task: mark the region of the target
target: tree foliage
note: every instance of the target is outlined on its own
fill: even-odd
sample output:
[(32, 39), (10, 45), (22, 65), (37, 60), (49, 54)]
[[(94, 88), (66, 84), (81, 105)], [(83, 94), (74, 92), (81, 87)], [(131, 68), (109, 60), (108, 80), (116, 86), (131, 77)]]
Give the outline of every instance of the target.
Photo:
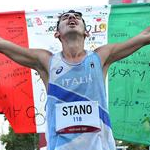
[(126, 141), (126, 145), (127, 145), (129, 150), (149, 150), (148, 146), (144, 145), (134, 144), (136, 143), (127, 143)]
[(9, 129), (9, 133), (6, 135), (2, 135), (0, 136), (0, 140), (3, 142), (1, 143), (7, 145), (5, 146), (6, 150), (38, 150), (39, 135), (37, 134), (18, 134), (14, 133), (12, 128), (10, 126)]
[[(7, 145), (5, 146), (6, 150), (39, 150), (38, 146), (39, 140), (39, 134), (18, 134), (14, 133), (12, 128), (10, 126), (9, 129), (9, 133), (6, 135), (2, 135), (0, 136), (0, 140), (3, 142), (1, 143)], [(144, 145), (140, 145), (133, 143), (131, 143), (123, 141), (122, 140), (121, 145), (123, 145), (128, 146), (128, 150), (149, 150), (148, 146)], [(117, 145), (120, 145), (117, 139), (116, 141)]]
[(128, 146), (127, 150), (149, 150), (149, 147), (146, 145), (145, 145), (134, 143), (129, 142), (125, 141), (121, 141), (120, 145), (118, 140), (116, 140), (117, 145), (120, 146), (121, 145)]

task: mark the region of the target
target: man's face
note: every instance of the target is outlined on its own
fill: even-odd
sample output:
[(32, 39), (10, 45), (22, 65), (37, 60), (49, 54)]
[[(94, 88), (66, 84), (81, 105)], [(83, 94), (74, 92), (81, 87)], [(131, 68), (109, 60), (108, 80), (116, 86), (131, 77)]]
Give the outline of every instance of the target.
[(85, 26), (83, 22), (82, 17), (80, 14), (76, 13), (64, 13), (60, 18), (60, 22), (59, 24), (58, 31), (60, 35), (59, 37), (61, 38), (62, 37), (65, 35), (73, 33), (74, 34), (76, 33), (77, 34), (85, 36)]

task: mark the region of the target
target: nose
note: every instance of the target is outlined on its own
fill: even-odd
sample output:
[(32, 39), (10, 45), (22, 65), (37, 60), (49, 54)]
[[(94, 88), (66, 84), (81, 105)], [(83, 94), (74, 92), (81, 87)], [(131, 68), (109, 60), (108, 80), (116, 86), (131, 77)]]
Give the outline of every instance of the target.
[(69, 14), (69, 18), (67, 19), (76, 19), (76, 18), (74, 14)]

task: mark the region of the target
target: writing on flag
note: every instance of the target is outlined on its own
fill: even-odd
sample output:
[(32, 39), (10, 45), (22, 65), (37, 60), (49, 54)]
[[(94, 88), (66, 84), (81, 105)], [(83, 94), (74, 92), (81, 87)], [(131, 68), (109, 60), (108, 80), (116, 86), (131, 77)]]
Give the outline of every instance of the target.
[[(31, 79), (31, 70), (28, 68), (19, 65), (5, 56), (1, 54), (0, 55), (0, 109), (5, 115), (9, 121), (15, 132), (35, 132), (36, 130), (33, 122), (34, 112), (33, 93)], [(25, 12), (12, 12), (10, 13), (1, 13), (0, 16), (0, 36), (24, 47), (28, 47), (27, 29), (26, 27)]]
[[(148, 46), (143, 47), (128, 57), (112, 64), (109, 69), (109, 81), (108, 79), (109, 87), (109, 102), (110, 114), (114, 136), (118, 139), (150, 145), (150, 113), (149, 115), (150, 109), (150, 91), (149, 93), (150, 85), (149, 63), (150, 61), (150, 45), (146, 45)], [(149, 26), (150, 26), (150, 4), (132, 4), (130, 5), (122, 5), (118, 6), (116, 5), (111, 7), (111, 14), (109, 20), (109, 33), (108, 31), (109, 39), (109, 43), (120, 42), (124, 41), (136, 35)]]
[[(32, 133), (36, 132), (40, 133), (45, 132), (45, 110), (44, 110), (46, 99), (46, 93), (45, 88), (41, 79), (38, 73), (34, 70), (21, 66), (4, 56), (0, 55), (1, 59), (0, 60), (0, 109), (5, 115), (8, 119), (11, 125), (16, 133)], [(61, 51), (61, 46), (59, 41), (54, 38), (54, 34), (56, 29), (56, 22), (60, 13), (64, 10), (60, 10), (56, 11), (44, 11), (22, 12), (8, 12), (0, 14), (0, 36), (13, 42), (17, 44), (25, 47), (36, 48), (44, 48), (53, 52), (54, 53)], [(84, 17), (86, 21), (88, 31), (90, 31), (91, 35), (90, 39), (86, 39), (86, 47), (92, 49), (92, 50), (99, 46), (107, 43), (107, 24), (110, 8), (110, 7), (103, 6), (101, 7), (95, 7), (97, 8), (89, 7), (80, 8), (77, 10), (83, 12)]]
[[(150, 97), (149, 92), (149, 57), (149, 48), (148, 45), (126, 59), (121, 60), (112, 65), (109, 71), (108, 77), (109, 91), (109, 105), (112, 124), (114, 134), (117, 139), (132, 141), (146, 144), (150, 144), (150, 128), (149, 124), (150, 120), (149, 115), (150, 108), (149, 97)], [(0, 55), (0, 111), (4, 113), (8, 119), (14, 130), (17, 133), (45, 132), (45, 112), (44, 107), (46, 100), (46, 94), (44, 86), (38, 73), (31, 69), (18, 65), (3, 55)], [(107, 43), (107, 41), (110, 43), (123, 41), (137, 34), (149, 25), (150, 25), (149, 16), (150, 12), (150, 8), (149, 4), (135, 4), (133, 5), (123, 5), (108, 7), (110, 6), (94, 7), (86, 7), (77, 9), (75, 10), (83, 12), (83, 17), (85, 18), (87, 30), (90, 31), (90, 37), (86, 39), (85, 49), (92, 50), (99, 46)], [(12, 41), (22, 46), (33, 48), (45, 48), (55, 53), (61, 51), (61, 46), (59, 40), (58, 41), (52, 36), (55, 34), (57, 17), (64, 10), (60, 10), (56, 11), (47, 11), (25, 12), (16, 12), (0, 13), (0, 36)], [(107, 32), (109, 37), (107, 40)], [(125, 2), (130, 2), (129, 0)]]

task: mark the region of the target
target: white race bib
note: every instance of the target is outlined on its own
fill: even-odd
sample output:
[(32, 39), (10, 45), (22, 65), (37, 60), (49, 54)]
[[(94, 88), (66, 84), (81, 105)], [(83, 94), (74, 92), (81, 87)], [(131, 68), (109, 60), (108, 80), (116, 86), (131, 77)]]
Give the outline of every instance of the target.
[(98, 102), (96, 101), (80, 101), (78, 102), (74, 102), (62, 103), (56, 104), (56, 132), (59, 133), (74, 133), (91, 132), (100, 131), (100, 122), (99, 113)]

